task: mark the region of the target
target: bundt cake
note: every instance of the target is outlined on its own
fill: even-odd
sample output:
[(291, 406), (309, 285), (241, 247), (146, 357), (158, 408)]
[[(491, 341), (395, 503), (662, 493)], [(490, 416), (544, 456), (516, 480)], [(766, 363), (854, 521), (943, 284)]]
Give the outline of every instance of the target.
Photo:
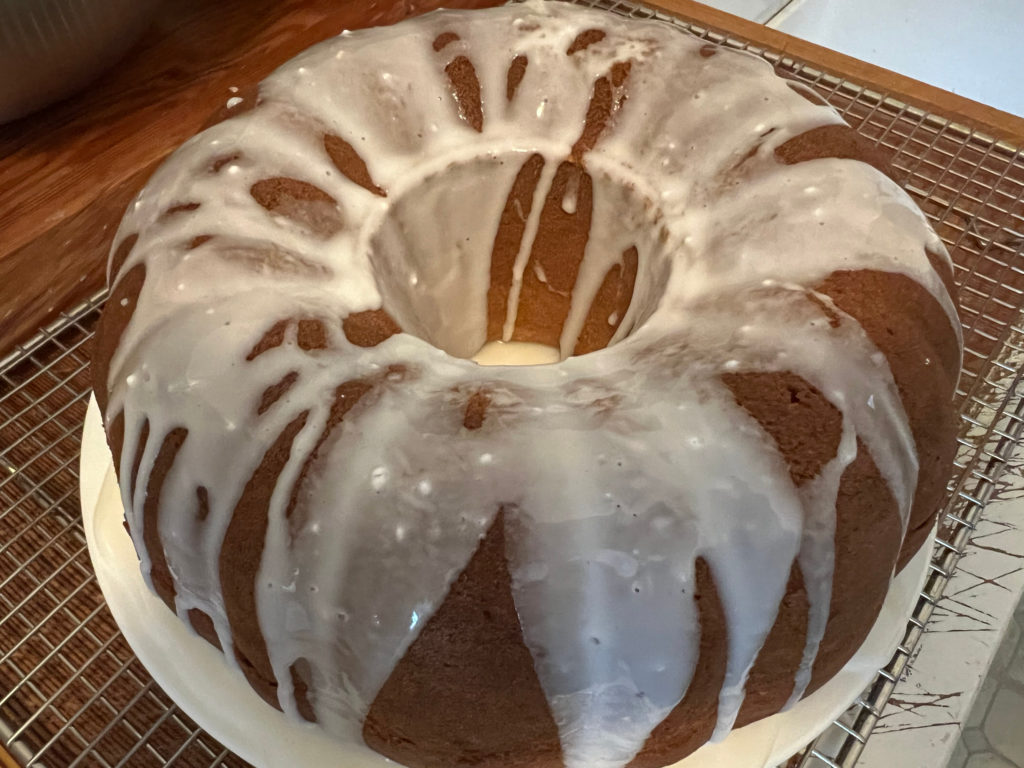
[[(862, 644), (897, 569), (919, 549), (933, 523), (956, 442), (952, 398), (962, 357), (949, 256), (913, 202), (889, 176), (885, 160), (807, 88), (777, 76), (765, 61), (681, 34), (665, 24), (533, 0), (492, 10), (437, 12), (390, 27), (343, 34), (307, 51), (229, 105), (228, 115), (173, 153), (130, 206), (111, 250), (108, 300), (93, 353), (95, 388), (120, 481), (128, 528), (149, 585), (178, 617), (222, 651), (269, 704), (408, 766), (516, 768), (664, 767), (738, 726), (779, 711), (827, 682)], [(469, 359), (488, 341), (530, 341), (559, 349), (555, 365), (482, 367)]]

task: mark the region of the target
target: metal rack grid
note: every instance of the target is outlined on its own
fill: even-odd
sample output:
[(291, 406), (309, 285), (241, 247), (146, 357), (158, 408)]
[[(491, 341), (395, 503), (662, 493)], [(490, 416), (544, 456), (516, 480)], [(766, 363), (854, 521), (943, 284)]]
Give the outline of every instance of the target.
[[(89, 394), (88, 345), (103, 299), (101, 293), (57, 321), (0, 362), (0, 741), (21, 765), (54, 768), (175, 765), (194, 767), (247, 765), (205, 733), (167, 698), (136, 660), (106, 610), (88, 560), (79, 511), (77, 467), (81, 427)], [(787, 57), (636, 5), (612, 0), (574, 0), (636, 18), (660, 18), (705, 39), (763, 56), (782, 74), (803, 81), (835, 106), (857, 130), (889, 151), (905, 188), (917, 199), (953, 254), (967, 351), (956, 402), (961, 416), (958, 456), (929, 577), (902, 642), (893, 659), (847, 713), (788, 764), (800, 768), (848, 768), (855, 763), (896, 683), (918, 645), (925, 625), (1024, 430), (1024, 402), (1020, 385), (1024, 350), (1024, 158), (1017, 149), (954, 122)]]
[(82, 426), (91, 389), (88, 371), (88, 346), (105, 295), (101, 293), (59, 319), (0, 363), (0, 742), (21, 765), (60, 768), (104, 766), (245, 766), (243, 762), (212, 739), (174, 706), (135, 658), (104, 605), (86, 550), (78, 493), (78, 461)]

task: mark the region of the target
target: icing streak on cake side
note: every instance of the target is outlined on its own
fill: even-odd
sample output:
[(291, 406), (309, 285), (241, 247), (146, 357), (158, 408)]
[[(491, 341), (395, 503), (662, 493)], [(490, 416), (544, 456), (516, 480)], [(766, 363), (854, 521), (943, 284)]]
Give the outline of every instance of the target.
[[(190, 140), (161, 167), (124, 217), (110, 267), (111, 295), (96, 349), (97, 392), (116, 459), (129, 528), (146, 576), (162, 599), (226, 654), (271, 704), (411, 765), (458, 763), (589, 768), (665, 765), (734, 727), (776, 711), (824, 683), (855, 650), (882, 601), (905, 536), (911, 552), (929, 527), (952, 445), (947, 410), (959, 366), (958, 323), (946, 285), (949, 258), (911, 199), (879, 170), (839, 117), (751, 56), (714, 48), (662, 25), (539, 1), (487, 11), (435, 13), (397, 26), (341, 35), (308, 51), (273, 74), (239, 113)], [(482, 368), (466, 358), (491, 341), (536, 342), (561, 349), (556, 365)]]

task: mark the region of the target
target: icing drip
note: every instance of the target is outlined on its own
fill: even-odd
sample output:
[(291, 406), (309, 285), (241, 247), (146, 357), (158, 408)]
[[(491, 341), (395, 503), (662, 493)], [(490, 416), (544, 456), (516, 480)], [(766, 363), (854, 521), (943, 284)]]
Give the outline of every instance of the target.
[[(742, 704), (744, 683), (776, 616), (794, 558), (802, 568), (811, 606), (807, 641), (792, 700), (803, 694), (829, 614), (836, 493), (861, 440), (875, 457), (906, 524), (919, 469), (907, 420), (887, 363), (854, 320), (809, 289), (836, 269), (873, 269), (909, 275), (936, 296), (958, 329), (953, 305), (924, 252), (946, 253), (906, 193), (867, 164), (830, 158), (785, 167), (772, 154), (788, 138), (841, 118), (797, 94), (761, 60), (729, 52), (701, 54), (702, 44), (661, 25), (537, 1), (488, 11), (439, 13), (397, 26), (347, 34), (306, 51), (263, 83), (258, 106), (191, 139), (160, 168), (126, 214), (117, 241), (138, 234), (120, 272), (145, 262), (147, 281), (110, 367), (108, 420), (125, 412), (121, 478), (130, 477), (138, 455), (138, 481), (121, 486), (128, 520), (146, 578), (153, 563), (144, 541), (142, 511), (158, 450), (172, 429), (189, 430), (161, 487), (159, 529), (182, 617), (197, 608), (209, 616), (224, 649), (235, 647), (219, 574), (221, 548), (236, 505), (268, 447), (305, 413), (272, 491), (253, 592), (281, 706), (298, 716), (292, 669), (309, 669), (308, 696), (320, 724), (343, 738), (358, 740), (363, 716), (396, 664), (438, 607), (500, 510), (505, 520), (514, 599), (538, 676), (555, 716), (568, 768), (616, 768), (629, 762), (690, 685), (700, 636), (693, 596), (696, 558), (708, 562), (726, 615), (729, 656), (715, 735), (727, 734)], [(543, 160), (515, 255), (502, 339), (515, 333), (521, 288), (559, 166), (584, 149), (580, 161), (592, 181), (591, 228), (561, 333), (559, 365), (483, 368), (468, 360), (487, 340), (491, 253), (510, 190), (530, 157)], [(815, 479), (797, 490), (773, 442), (719, 381), (734, 371), (792, 371), (817, 387), (844, 416), (840, 450)], [(631, 253), (637, 258), (634, 293), (605, 350), (570, 358), (605, 277)], [(341, 320), (384, 307), (404, 330), (371, 348), (347, 340)], [(624, 89), (600, 132), (587, 126), (595, 81)], [(556, 202), (566, 217), (583, 213), (582, 186), (573, 182)], [(486, 391), (489, 415), (466, 428), (465, 401)], [(319, 320), (318, 344), (303, 343), (299, 320)], [(274, 345), (250, 355), (283, 319)], [(197, 488), (204, 489), (203, 520), (197, 519)]]

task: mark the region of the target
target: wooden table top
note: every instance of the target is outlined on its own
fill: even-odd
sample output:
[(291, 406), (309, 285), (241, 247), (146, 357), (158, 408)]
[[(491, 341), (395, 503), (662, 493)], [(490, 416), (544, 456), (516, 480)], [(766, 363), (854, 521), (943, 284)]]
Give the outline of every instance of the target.
[(232, 94), (231, 88), (252, 87), (279, 65), (312, 44), (347, 29), (388, 23), (441, 6), (476, 7), (501, 4), (499, 0), (282, 0), (165, 0), (157, 19), (128, 56), (81, 93), (50, 108), (0, 128), (0, 357), (57, 313), (102, 288), (108, 248), (125, 207), (164, 156), (198, 131)]

